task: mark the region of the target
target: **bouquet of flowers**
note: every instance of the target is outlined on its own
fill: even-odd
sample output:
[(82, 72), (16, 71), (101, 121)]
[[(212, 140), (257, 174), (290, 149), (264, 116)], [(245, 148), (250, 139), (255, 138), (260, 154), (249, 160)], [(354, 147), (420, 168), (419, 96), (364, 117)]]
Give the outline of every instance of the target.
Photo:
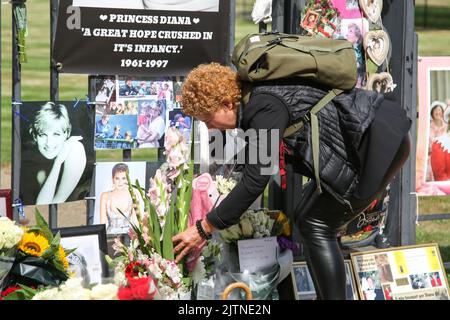
[(83, 280), (82, 278), (73, 278), (69, 279), (58, 287), (46, 288), (42, 290), (36, 291), (31, 300), (118, 300), (118, 287), (114, 284), (98, 284), (91, 288), (84, 288), (82, 284)]
[(289, 237), (291, 233), (289, 222), (286, 216), (281, 211), (264, 209), (260, 209), (258, 210), (247, 210), (241, 217), (239, 223), (232, 226), (219, 232), (222, 239), (227, 243), (235, 243), (239, 240), (251, 239), (275, 236), (284, 236)]
[[(69, 264), (66, 257), (71, 251), (64, 249), (60, 244), (60, 237), (59, 233), (54, 236), (45, 220), (37, 210), (35, 216), (37, 222), (37, 226), (31, 228), (19, 227), (12, 221), (7, 218), (1, 218), (0, 223), (0, 253), (3, 259), (8, 256), (11, 263), (8, 271), (0, 264), (1, 283), (0, 284), (2, 289), (6, 288), (6, 293), (10, 293), (18, 290), (26, 290), (27, 286), (36, 288), (40, 286), (57, 285), (69, 278)], [(7, 295), (2, 292), (2, 299)]]
[[(171, 127), (166, 131), (165, 140), (165, 149), (166, 161), (157, 171), (154, 177), (150, 181), (150, 187), (147, 193), (140, 187), (138, 181), (134, 187), (128, 177), (129, 190), (133, 200), (133, 205), (136, 215), (136, 221), (130, 221), (131, 228), (129, 234), (131, 241), (128, 247), (121, 243), (119, 239), (115, 240), (114, 250), (119, 256), (115, 261), (116, 283), (121, 286), (119, 296), (123, 295), (126, 299), (170, 299), (179, 298), (189, 291), (191, 283), (190, 277), (182, 262), (177, 265), (174, 261), (174, 249), (171, 237), (187, 229), (192, 190), (193, 164), (188, 165), (189, 157), (189, 149), (184, 137), (177, 129)], [(146, 296), (138, 296), (132, 294), (134, 286), (145, 286)], [(137, 189), (144, 203), (144, 209), (142, 213), (134, 189)]]

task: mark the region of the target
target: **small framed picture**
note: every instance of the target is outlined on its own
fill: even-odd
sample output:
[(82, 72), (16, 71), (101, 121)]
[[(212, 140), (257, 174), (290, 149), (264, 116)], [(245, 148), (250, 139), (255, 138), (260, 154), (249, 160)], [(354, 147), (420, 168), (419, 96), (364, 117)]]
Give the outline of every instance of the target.
[(294, 289), (296, 300), (316, 300), (316, 296), (317, 297), (313, 282), (307, 266), (306, 262), (294, 262), (292, 268), (291, 277), (292, 275), (292, 280), (294, 284)]
[(318, 32), (318, 33), (325, 37), (330, 38), (332, 38), (334, 33), (336, 30), (336, 26), (331, 21), (324, 17), (323, 16), (317, 26)]
[[(311, 276), (307, 266), (306, 262), (294, 262), (292, 268), (291, 276), (293, 281), (296, 300), (316, 300), (317, 296)], [(355, 282), (355, 278), (352, 271), (351, 260), (344, 260), (346, 275), (346, 300), (358, 300), (358, 295)]]
[(10, 189), (0, 189), (0, 217), (7, 217), (12, 220), (12, 190)]
[(102, 278), (109, 278), (109, 269), (105, 257), (107, 253), (107, 242), (105, 225), (94, 225), (53, 229), (54, 234), (60, 231), (61, 239), (61, 244), (66, 250), (77, 249), (67, 256), (71, 272), (75, 273), (77, 277), (82, 277), (84, 285), (90, 285), (102, 283)]
[(312, 10), (308, 10), (305, 15), (301, 23), (301, 27), (311, 33), (316, 33), (317, 26), (319, 21), (320, 21), (320, 15), (319, 13)]
[(450, 296), (449, 287), (446, 278), (446, 273), (437, 244), (420, 244), (422, 245), (405, 246), (350, 253), (357, 286), (361, 300), (450, 300)]

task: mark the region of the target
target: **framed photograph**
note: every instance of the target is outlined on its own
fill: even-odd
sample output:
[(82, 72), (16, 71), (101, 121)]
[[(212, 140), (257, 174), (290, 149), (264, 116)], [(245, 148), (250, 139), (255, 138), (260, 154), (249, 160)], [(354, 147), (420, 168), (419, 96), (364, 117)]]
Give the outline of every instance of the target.
[(12, 190), (10, 189), (0, 189), (0, 217), (7, 217), (12, 220), (13, 219), (12, 214)]
[(70, 268), (77, 276), (83, 278), (83, 285), (89, 285), (101, 283), (103, 278), (109, 277), (109, 269), (105, 257), (107, 253), (107, 241), (105, 225), (95, 225), (75, 227), (59, 228), (52, 230), (55, 235), (59, 231), (61, 235), (61, 245), (66, 249), (77, 249), (67, 256)]
[(85, 101), (37, 101), (33, 102), (23, 102), (20, 108), (20, 144), (21, 152), (14, 156), (14, 161), (20, 163), (20, 184), (14, 188), (19, 188), (19, 196), (22, 200), (24, 205), (39, 205), (54, 204), (82, 200), (89, 195), (95, 158), (95, 152), (93, 148), (94, 140), (95, 111), (93, 106), (87, 105)]
[(416, 191), (421, 196), (427, 196), (450, 195), (450, 132), (448, 129), (448, 124), (450, 116), (450, 57), (423, 57), (419, 59), (418, 79), (419, 95), (419, 113), (418, 136), (416, 159)]
[(437, 244), (426, 244), (422, 245), (408, 246), (351, 253), (351, 259), (359, 295), (361, 300), (449, 300), (449, 289), (445, 271)]
[(308, 10), (305, 15), (301, 23), (302, 28), (306, 30), (311, 33), (316, 33), (317, 26), (319, 22), (321, 17), (319, 13), (312, 10)]
[[(312, 279), (307, 266), (306, 262), (294, 262), (292, 268), (291, 275), (293, 283), (296, 300), (316, 300), (317, 296)], [(358, 295), (355, 282), (355, 277), (354, 277), (350, 260), (344, 260), (346, 275), (346, 300), (358, 300)]]
[(294, 289), (296, 300), (315, 300), (317, 296), (312, 279), (307, 266), (306, 262), (294, 262), (292, 266), (291, 276), (294, 284)]

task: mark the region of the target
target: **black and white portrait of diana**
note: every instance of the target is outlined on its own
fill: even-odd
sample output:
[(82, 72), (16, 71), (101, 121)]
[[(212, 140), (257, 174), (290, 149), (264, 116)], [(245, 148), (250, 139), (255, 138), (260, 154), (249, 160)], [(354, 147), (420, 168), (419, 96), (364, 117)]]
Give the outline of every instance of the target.
[(93, 125), (94, 110), (90, 110), (85, 104), (73, 107), (73, 102), (62, 103), (44, 102), (35, 102), (33, 103), (23, 103), (20, 109), (21, 121), (21, 153), (20, 194), (24, 204), (29, 205), (35, 205), (52, 204), (83, 199), (89, 191), (94, 159), (93, 142), (94, 129)]
[(125, 1), (121, 0), (98, 0), (94, 1), (90, 0), (73, 0), (73, 6), (86, 7), (100, 7), (113, 8), (136, 9), (164, 10), (173, 11), (200, 11), (219, 12), (219, 0), (129, 0)]

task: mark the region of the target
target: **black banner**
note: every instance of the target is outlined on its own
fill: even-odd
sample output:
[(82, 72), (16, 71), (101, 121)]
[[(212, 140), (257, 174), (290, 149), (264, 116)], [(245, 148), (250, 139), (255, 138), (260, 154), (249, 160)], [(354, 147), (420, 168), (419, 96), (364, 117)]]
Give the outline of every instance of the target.
[[(182, 76), (201, 63), (217, 62), (222, 63), (226, 62), (229, 33), (229, 16), (230, 6), (228, 1), (223, 0), (216, 4), (218, 11), (190, 11), (186, 8), (173, 6), (177, 11), (169, 10), (167, 5), (161, 6), (166, 10), (145, 9), (128, 9), (114, 8), (113, 1), (110, 8), (99, 7), (72, 6), (78, 3), (71, 0), (60, 0), (57, 28), (53, 54), (54, 63), (60, 63), (60, 72), (95, 74), (122, 74), (164, 76)], [(109, 4), (107, 0), (102, 2), (102, 6)], [(92, 1), (92, 6), (96, 5), (96, 1)], [(218, 0), (211, 0), (212, 4)]]

